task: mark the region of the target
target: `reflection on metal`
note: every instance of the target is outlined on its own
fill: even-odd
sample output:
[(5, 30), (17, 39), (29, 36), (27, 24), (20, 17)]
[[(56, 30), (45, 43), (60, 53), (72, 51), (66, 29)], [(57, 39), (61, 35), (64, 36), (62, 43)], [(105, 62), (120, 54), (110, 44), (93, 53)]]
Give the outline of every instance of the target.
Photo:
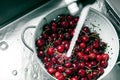
[[(1, 64), (0, 71), (0, 80), (49, 80), (47, 79), (52, 80), (50, 77), (46, 75), (46, 74), (41, 68), (39, 64), (39, 60), (37, 59), (36, 54), (32, 53), (23, 43), (21, 39), (21, 34), (26, 27), (31, 26), (37, 26), (39, 23), (44, 17), (45, 16), (54, 10), (61, 7), (65, 6), (65, 3), (61, 0), (55, 1), (57, 0), (51, 0), (49, 3), (32, 11), (26, 15), (7, 25), (0, 29), (0, 66)], [(33, 33), (34, 35), (34, 30), (29, 29), (31, 30), (26, 31), (25, 36), (24, 34), (25, 39), (29, 45), (29, 46), (33, 46), (32, 43), (33, 45), (32, 38), (33, 40), (33, 35), (30, 34)], [(98, 3), (97, 3), (92, 7), (94, 8), (101, 12), (102, 12), (103, 8), (102, 3), (100, 3), (100, 7), (99, 8)], [(120, 69), (116, 68), (114, 69), (113, 70), (114, 73), (111, 72), (112, 76), (115, 74), (116, 69), (117, 69), (117, 73), (120, 71)], [(109, 77), (110, 77), (109, 75), (102, 80), (110, 80)], [(118, 79), (110, 79), (113, 80), (119, 80), (120, 77), (118, 75)], [(6, 53), (7, 54), (2, 54), (2, 53)], [(99, 0), (102, 1), (103, 3), (103, 0)], [(54, 6), (53, 4), (54, 2)], [(114, 77), (116, 77), (115, 75)], [(3, 38), (5, 39), (2, 39)], [(15, 69), (17, 70), (14, 70)]]
[(1, 42), (0, 43), (0, 50), (5, 50), (9, 47), (8, 46), (7, 42), (3, 41)]

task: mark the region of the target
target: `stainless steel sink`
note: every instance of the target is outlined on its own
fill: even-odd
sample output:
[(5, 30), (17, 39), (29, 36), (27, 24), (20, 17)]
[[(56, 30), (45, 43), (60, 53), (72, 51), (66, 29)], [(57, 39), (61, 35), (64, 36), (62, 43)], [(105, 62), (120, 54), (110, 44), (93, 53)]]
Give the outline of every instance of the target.
[[(55, 1), (57, 0), (51, 0), (51, 1), (42, 6), (39, 7), (25, 15), (16, 20), (12, 22), (0, 29), (0, 80), (51, 80), (44, 72), (40, 67), (39, 62), (36, 58), (35, 54), (33, 53), (28, 49), (26, 47), (22, 42), (21, 38), (21, 34), (26, 27), (31, 26), (37, 26), (38, 24), (42, 19), (45, 16), (54, 10), (61, 7), (65, 6), (65, 3), (61, 0)], [(119, 80), (120, 78), (119, 73), (120, 75), (120, 68), (117, 64), (110, 73), (103, 79), (101, 80)], [(36, 29), (28, 29), (25, 34), (25, 38), (27, 42), (28, 45), (32, 47), (32, 42), (34, 31)], [(92, 7), (94, 8), (101, 12), (104, 11), (104, 5), (102, 0), (98, 0), (94, 6)]]

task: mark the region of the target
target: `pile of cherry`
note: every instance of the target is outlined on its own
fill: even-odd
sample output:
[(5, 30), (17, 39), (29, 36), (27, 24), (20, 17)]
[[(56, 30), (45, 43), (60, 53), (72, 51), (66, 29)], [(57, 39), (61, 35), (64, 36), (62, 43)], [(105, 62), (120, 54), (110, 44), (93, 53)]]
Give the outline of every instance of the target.
[(43, 30), (41, 36), (36, 41), (36, 46), (38, 54), (38, 56), (41, 60), (43, 62), (44, 66), (48, 72), (50, 74), (56, 78), (58, 80), (97, 80), (104, 72), (104, 68), (106, 68), (108, 64), (109, 55), (106, 52), (105, 54), (106, 47), (107, 49), (107, 44), (101, 40), (98, 33), (94, 31), (93, 32), (86, 26), (83, 27), (80, 33), (73, 50), (72, 53), (71, 57), (66, 57), (66, 54), (69, 48), (71, 40), (74, 35), (74, 31), (79, 18), (80, 17), (76, 17), (69, 15), (59, 15), (57, 19), (50, 22), (50, 23), (43, 26)]

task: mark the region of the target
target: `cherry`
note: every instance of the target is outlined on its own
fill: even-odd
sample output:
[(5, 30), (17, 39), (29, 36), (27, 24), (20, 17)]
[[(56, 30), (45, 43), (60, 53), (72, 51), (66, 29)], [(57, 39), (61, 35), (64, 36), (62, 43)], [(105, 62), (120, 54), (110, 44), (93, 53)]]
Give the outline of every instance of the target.
[(61, 24), (62, 27), (64, 28), (68, 27), (68, 22), (66, 21), (62, 21)]
[(75, 23), (77, 23), (79, 19), (79, 17), (75, 17), (74, 20)]
[(93, 48), (98, 49), (99, 45), (100, 44), (96, 41), (94, 42), (93, 43)]
[(61, 53), (64, 52), (65, 47), (63, 45), (59, 45), (57, 48), (57, 51)]
[(73, 77), (69, 80), (78, 80), (78, 77), (76, 75), (75, 77)]
[(43, 35), (42, 33), (42, 38), (47, 39), (48, 36), (45, 32)]
[(101, 57), (102, 59), (101, 55), (97, 54), (96, 56), (96, 60), (99, 61), (101, 61)]
[(52, 28), (52, 32), (55, 33), (57, 30), (57, 26), (53, 25), (50, 27)]
[(64, 44), (65, 50), (68, 50), (70, 45), (69, 41), (68, 43), (66, 43)]
[(78, 69), (78, 65), (74, 63), (71, 65), (73, 66), (73, 70), (76, 71)]
[(66, 64), (65, 62), (65, 67), (68, 68), (70, 68), (72, 66), (71, 62), (67, 62)]
[(84, 42), (88, 42), (89, 41), (89, 37), (85, 35), (82, 36), (82, 41)]
[(99, 71), (93, 71), (92, 74), (94, 79), (96, 79), (97, 78), (99, 73), (97, 72)]
[(103, 67), (98, 67), (99, 74), (101, 75), (105, 72), (104, 71)]
[(48, 57), (45, 56), (43, 59), (43, 62), (48, 62), (49, 61)]
[(82, 30), (87, 33), (90, 33), (90, 31), (88, 27), (86, 25), (85, 28), (84, 26)]
[(89, 55), (89, 59), (94, 60), (96, 58), (96, 54), (94, 53), (90, 53)]
[(85, 49), (85, 53), (89, 53), (91, 51), (91, 47), (88, 47)]
[(86, 73), (84, 69), (80, 69), (78, 72), (78, 76), (79, 74), (82, 78), (83, 77), (87, 74)]
[(51, 24), (53, 26), (57, 26), (57, 25), (56, 21), (52, 21)]
[(71, 75), (72, 74), (72, 70), (68, 68), (65, 70), (65, 72), (67, 75)]
[(53, 39), (56, 39), (57, 38), (57, 34), (53, 33), (52, 36)]
[(49, 47), (47, 51), (48, 56), (49, 55), (53, 55), (54, 53), (54, 48), (53, 47)]
[(83, 42), (81, 43), (80, 43), (79, 47), (80, 45), (80, 48), (84, 49), (86, 46), (87, 45)]
[(43, 45), (44, 44), (44, 40), (43, 39), (39, 39), (36, 41), (36, 45), (39, 47)]
[(50, 62), (46, 62), (45, 65), (46, 68), (52, 67), (52, 63)]
[(56, 71), (54, 75), (58, 80), (59, 78), (62, 74), (61, 73), (57, 71), (57, 73)]
[(78, 37), (77, 42), (78, 43), (80, 43), (82, 41), (80, 37)]
[(71, 39), (71, 35), (69, 33), (65, 33), (65, 37), (67, 40)]
[(71, 15), (67, 15), (66, 17), (68, 21), (74, 20), (73, 19), (73, 17)]
[(84, 53), (82, 52), (77, 52), (77, 58), (81, 60), (83, 59)]
[(64, 39), (64, 38), (63, 34), (58, 34), (58, 38), (60, 39)]
[(51, 67), (52, 68), (49, 68), (47, 69), (48, 73), (53, 74), (55, 71), (55, 69)]
[(89, 80), (85, 77), (84, 77), (82, 78), (80, 79), (82, 80)]
[(72, 21), (69, 21), (69, 25), (72, 27), (74, 27), (75, 23), (74, 20), (70, 20)]
[(39, 51), (37, 55), (39, 56), (37, 57), (43, 57), (44, 56), (44, 52), (43, 51)]
[(92, 73), (88, 73), (87, 76), (88, 79), (91, 80), (92, 80), (92, 75), (93, 77)]
[(88, 55), (84, 55), (83, 57), (84, 61), (88, 61), (89, 59)]
[(52, 57), (51, 60), (52, 63), (56, 63), (57, 61), (55, 57)]
[(108, 64), (109, 63), (105, 61), (101, 61), (100, 65), (102, 66), (100, 67), (106, 68)]
[(97, 64), (97, 62), (95, 61), (91, 61), (91, 65), (93, 66), (96, 66)]
[(83, 62), (81, 62), (78, 64), (79, 68), (84, 69), (85, 65), (85, 63)]
[(57, 69), (59, 72), (64, 72), (65, 68), (62, 66), (58, 66)]
[(62, 43), (61, 40), (56, 40), (53, 42), (54, 46), (57, 46), (61, 44)]
[(102, 54), (101, 56), (101, 60), (106, 61), (108, 60), (109, 56), (108, 54)]

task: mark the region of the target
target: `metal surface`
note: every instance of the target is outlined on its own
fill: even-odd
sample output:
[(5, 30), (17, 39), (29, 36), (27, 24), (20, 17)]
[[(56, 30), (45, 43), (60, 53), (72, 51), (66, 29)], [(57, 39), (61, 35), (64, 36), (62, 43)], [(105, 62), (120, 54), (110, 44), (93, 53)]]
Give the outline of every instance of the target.
[[(58, 0), (58, 1), (53, 0), (51, 1), (45, 5), (36, 9), (24, 16), (9, 24), (0, 29), (0, 80), (52, 80), (47, 78), (50, 78), (46, 76), (43, 71), (40, 67), (38, 60), (36, 60), (36, 58), (35, 54), (30, 51), (30, 50), (26, 48), (22, 42), (21, 38), (21, 34), (26, 27), (31, 26), (37, 26), (38, 24), (42, 19), (45, 16), (51, 12), (56, 9), (64, 6), (65, 5), (63, 1), (62, 0)], [(120, 69), (117, 65), (117, 68), (115, 67), (108, 76), (107, 76), (102, 80), (119, 80), (120, 76), (115, 76), (120, 74), (117, 73), (120, 73)], [(31, 48), (33, 46), (32, 43), (34, 31), (35, 30), (31, 29), (27, 31), (26, 31), (24, 36), (25, 36), (27, 43), (30, 44)], [(103, 2), (104, 1), (100, 0), (92, 7), (100, 11), (104, 11), (103, 6)]]

